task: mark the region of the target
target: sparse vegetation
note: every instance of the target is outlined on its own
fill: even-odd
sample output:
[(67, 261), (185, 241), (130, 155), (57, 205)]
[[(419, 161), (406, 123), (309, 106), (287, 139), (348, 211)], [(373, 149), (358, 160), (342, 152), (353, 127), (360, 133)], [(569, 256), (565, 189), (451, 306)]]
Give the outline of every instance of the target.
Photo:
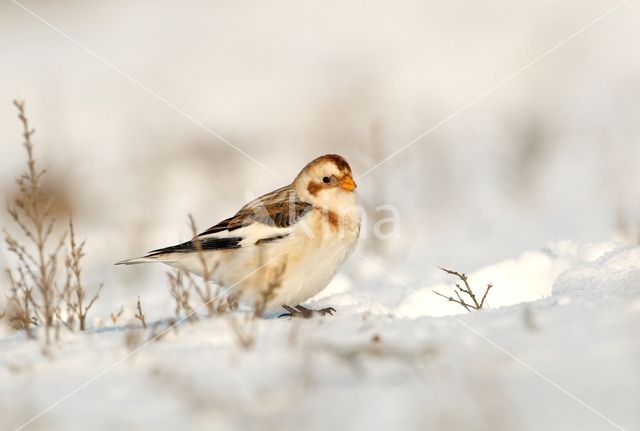
[(270, 301), (275, 297), (277, 290), (282, 286), (282, 278), (285, 272), (286, 264), (282, 264), (275, 268), (267, 285), (260, 293), (254, 304), (254, 309), (252, 313), (247, 313), (242, 317), (237, 317), (232, 314), (228, 314), (228, 319), (234, 334), (237, 344), (244, 349), (250, 349), (255, 346), (258, 335), (258, 327), (260, 320), (266, 311)]
[(52, 236), (56, 221), (51, 215), (53, 203), (42, 192), (42, 179), (45, 173), (36, 166), (32, 137), (35, 131), (29, 124), (25, 111), (24, 102), (14, 101), (23, 130), (24, 147), (27, 154), (27, 169), (17, 178), (18, 194), (8, 206), (8, 212), (12, 220), (16, 223), (25, 239), (26, 244), (5, 230), (5, 241), (9, 251), (18, 261), (14, 269), (6, 268), (11, 292), (9, 301), (10, 319), (16, 329), (24, 329), (33, 338), (32, 326), (42, 324), (45, 328), (47, 345), (52, 337), (50, 331), (55, 322), (57, 303), (55, 284), (59, 252), (64, 244), (64, 236), (54, 241)]
[[(477, 297), (471, 288), (468, 282), (468, 278), (466, 274), (440, 267), (438, 268), (443, 271), (458, 278), (463, 284), (457, 283), (456, 282), (454, 291), (458, 299), (452, 297), (451, 295), (445, 295), (434, 290), (433, 292), (451, 302), (455, 302), (463, 307), (468, 311), (475, 310), (479, 310), (483, 308), (488, 294), (493, 285), (489, 282), (482, 297), (479, 302)], [(466, 301), (463, 295), (469, 298)]]
[[(270, 301), (275, 295), (281, 285), (286, 266), (282, 265), (275, 268), (269, 281), (255, 302), (253, 312), (244, 313), (239, 317), (228, 312), (237, 309), (237, 294), (225, 295), (221, 288), (213, 283), (211, 278), (216, 268), (211, 266), (202, 250), (200, 242), (196, 239), (198, 230), (193, 217), (189, 214), (189, 223), (203, 273), (202, 279), (197, 279), (189, 272), (177, 270), (167, 273), (169, 284), (169, 291), (174, 303), (175, 322), (185, 321), (194, 322), (199, 318), (198, 312), (206, 307), (208, 317), (224, 315), (228, 321), (238, 345), (245, 350), (254, 347), (257, 337), (257, 322), (263, 315)], [(200, 301), (196, 304), (192, 303), (195, 297)]]
[(185, 277), (189, 279), (190, 284), (196, 292), (207, 309), (210, 317), (211, 316), (218, 313), (221, 311), (220, 302), (215, 300), (220, 296), (218, 292), (213, 293), (211, 283), (210, 284), (212, 274), (218, 267), (211, 267), (207, 261), (202, 250), (202, 246), (201, 241), (197, 238), (198, 230), (193, 216), (189, 214), (189, 221), (192, 235), (197, 252), (198, 258), (203, 270), (202, 281), (202, 285), (196, 282), (189, 273), (185, 273)]
[(187, 284), (184, 284), (185, 272), (178, 270), (167, 272), (170, 288), (170, 293), (175, 303), (174, 312), (176, 318), (179, 319), (183, 316), (190, 322), (197, 320), (198, 316), (191, 303), (191, 283)]
[[(192, 235), (203, 274), (201, 279), (197, 279), (189, 272), (178, 270), (171, 271), (166, 274), (169, 280), (169, 292), (175, 304), (175, 319), (186, 319), (190, 322), (195, 322), (198, 318), (198, 311), (205, 307), (209, 317), (221, 314), (231, 309), (229, 299), (221, 294), (219, 286), (214, 287), (214, 285), (211, 281), (211, 277), (216, 268), (209, 265), (202, 250), (201, 242), (196, 238), (198, 231), (196, 224), (192, 216), (189, 214), (189, 223)], [(193, 305), (192, 301), (195, 296), (201, 301), (199, 305)]]
[[(19, 234), (11, 233), (5, 229), (4, 234), (8, 251), (13, 255), (15, 262), (14, 266), (5, 268), (10, 290), (7, 310), (10, 322), (14, 328), (25, 330), (30, 338), (36, 337), (33, 329), (36, 325), (44, 327), (46, 345), (51, 342), (52, 329), (59, 330), (60, 323), (72, 330), (76, 319), (79, 323), (80, 329), (85, 330), (87, 314), (98, 298), (100, 288), (86, 304), (86, 293), (81, 280), (81, 262), (83, 255), (84, 243), (77, 243), (71, 218), (68, 229), (60, 229), (54, 210), (55, 200), (45, 192), (43, 179), (46, 171), (37, 166), (32, 138), (36, 130), (30, 126), (26, 113), (24, 102), (14, 101), (22, 127), (23, 144), (27, 155), (27, 168), (17, 179), (18, 193), (8, 206), (8, 212), (12, 221), (17, 225)], [(65, 263), (66, 279), (62, 283), (59, 274), (59, 267), (67, 245)]]
[(95, 293), (87, 303), (87, 295), (82, 282), (82, 269), (81, 262), (84, 255), (84, 242), (78, 243), (76, 240), (73, 222), (70, 218), (68, 232), (68, 238), (69, 238), (65, 265), (67, 272), (67, 281), (62, 295), (67, 308), (67, 327), (69, 327), (69, 323), (76, 319), (79, 325), (79, 329), (82, 331), (86, 330), (86, 318), (89, 311), (97, 300), (104, 285), (99, 286)]

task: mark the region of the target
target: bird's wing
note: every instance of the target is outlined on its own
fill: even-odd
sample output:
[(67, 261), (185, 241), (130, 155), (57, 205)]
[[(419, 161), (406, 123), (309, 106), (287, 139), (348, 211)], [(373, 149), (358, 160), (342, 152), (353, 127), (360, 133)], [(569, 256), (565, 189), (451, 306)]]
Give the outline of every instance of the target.
[(206, 230), (198, 235), (198, 238), (221, 232), (229, 231), (233, 231), (254, 222), (261, 222), (266, 225), (271, 226), (287, 227), (292, 224), (297, 220), (296, 214), (305, 207), (310, 205), (298, 200), (294, 190), (291, 186), (286, 186), (259, 197), (248, 203), (244, 206), (232, 217), (224, 220)]
[(312, 205), (298, 200), (293, 189), (287, 186), (258, 198), (241, 208), (234, 216), (224, 220), (201, 233), (192, 240), (173, 246), (151, 251), (146, 257), (152, 257), (167, 253), (191, 252), (200, 250), (218, 250), (233, 249), (250, 246), (257, 246), (267, 243), (272, 243), (284, 239), (291, 233), (294, 224), (300, 220), (312, 207)]

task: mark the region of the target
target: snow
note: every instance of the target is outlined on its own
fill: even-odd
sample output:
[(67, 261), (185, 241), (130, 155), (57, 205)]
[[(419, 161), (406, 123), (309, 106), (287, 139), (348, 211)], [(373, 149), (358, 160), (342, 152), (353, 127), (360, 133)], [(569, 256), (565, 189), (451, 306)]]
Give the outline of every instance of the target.
[[(471, 285), (483, 279), (494, 282), (489, 309), (468, 313), (460, 307), (449, 309), (445, 300), (429, 293), (432, 288), (445, 289), (445, 284), (412, 288), (390, 278), (359, 282), (355, 277), (342, 275), (310, 305), (316, 307), (331, 305), (338, 309), (337, 316), (307, 320), (265, 319), (246, 323), (241, 312), (232, 317), (257, 338), (254, 348), (242, 349), (226, 316), (202, 320), (194, 324), (183, 323), (156, 341), (146, 341), (166, 326), (162, 323), (155, 329), (140, 330), (135, 324), (98, 328), (87, 334), (61, 332), (61, 341), (44, 357), (37, 342), (25, 342), (23, 334), (4, 334), (0, 342), (0, 380), (4, 386), (0, 398), (0, 428), (12, 430), (55, 402), (62, 401), (25, 429), (307, 429), (311, 430), (342, 429), (583, 429), (587, 430), (636, 429), (640, 424), (636, 403), (640, 397), (640, 337), (637, 330), (640, 320), (640, 249), (613, 242), (583, 244), (565, 241), (478, 269), (469, 275)], [(400, 300), (375, 298), (376, 282), (400, 291)]]

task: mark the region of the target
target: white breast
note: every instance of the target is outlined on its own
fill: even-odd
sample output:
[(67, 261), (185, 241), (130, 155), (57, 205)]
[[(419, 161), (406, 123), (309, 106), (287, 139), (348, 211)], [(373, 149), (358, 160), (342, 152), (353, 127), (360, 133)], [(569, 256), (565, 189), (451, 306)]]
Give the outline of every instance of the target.
[(288, 279), (283, 287), (280, 299), (289, 305), (298, 305), (318, 293), (327, 286), (347, 258), (354, 251), (359, 236), (360, 222), (359, 216), (344, 215), (340, 217), (337, 228), (330, 223), (327, 215), (317, 211), (310, 223), (318, 223), (323, 227), (314, 229), (315, 238), (308, 240), (297, 249), (290, 253), (289, 259), (292, 263), (292, 267), (288, 272)]
[(273, 281), (278, 271), (285, 267), (280, 277), (280, 285), (275, 290), (268, 304), (267, 309), (278, 309), (284, 304), (292, 306), (299, 305), (325, 288), (354, 249), (359, 235), (360, 219), (357, 213), (342, 214), (339, 218), (337, 227), (330, 222), (328, 213), (315, 209), (304, 216), (295, 226), (290, 236), (285, 239), (263, 246), (260, 258), (262, 262), (271, 262), (253, 276), (241, 282), (242, 299), (248, 302), (254, 302), (269, 283)]
[[(257, 245), (248, 245), (236, 249), (205, 252), (211, 271), (210, 280), (230, 289), (230, 293), (242, 301), (252, 305), (263, 298), (264, 292), (277, 281), (278, 285), (269, 296), (266, 309), (278, 309), (284, 304), (292, 306), (299, 305), (325, 288), (354, 249), (357, 243), (360, 227), (360, 217), (354, 205), (353, 210), (341, 213), (325, 211), (318, 209), (311, 210), (289, 229), (266, 233), (287, 233), (286, 238)], [(168, 263), (169, 264), (196, 273), (202, 274), (202, 266), (196, 254)]]

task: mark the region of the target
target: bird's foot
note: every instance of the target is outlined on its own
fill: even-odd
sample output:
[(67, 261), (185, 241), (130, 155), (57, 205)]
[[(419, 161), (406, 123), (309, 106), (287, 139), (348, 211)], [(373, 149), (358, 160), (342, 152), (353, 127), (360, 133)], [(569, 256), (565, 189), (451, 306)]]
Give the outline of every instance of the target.
[(293, 307), (287, 305), (283, 305), (283, 308), (288, 312), (282, 314), (278, 316), (279, 318), (286, 317), (299, 317), (307, 319), (311, 318), (315, 312), (323, 316), (328, 314), (333, 316), (336, 311), (334, 307), (328, 307), (321, 309), (317, 310), (313, 310), (300, 305)]
[(327, 307), (317, 310), (314, 311), (317, 313), (318, 313), (323, 316), (328, 314), (329, 315), (333, 316), (336, 311), (336, 309), (332, 307)]
[(294, 318), (292, 317), (310, 318), (312, 314), (313, 313), (306, 313), (297, 309), (297, 307), (295, 308), (291, 307), (287, 305), (283, 305), (282, 308), (284, 308), (287, 312), (282, 314), (277, 317), (280, 318), (287, 317)]

